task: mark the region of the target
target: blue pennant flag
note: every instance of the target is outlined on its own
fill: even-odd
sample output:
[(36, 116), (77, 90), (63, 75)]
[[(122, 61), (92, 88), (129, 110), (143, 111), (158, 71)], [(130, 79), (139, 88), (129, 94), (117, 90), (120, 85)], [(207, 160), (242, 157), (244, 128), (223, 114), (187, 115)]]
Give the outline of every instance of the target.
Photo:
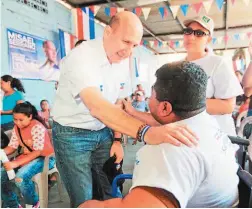
[(143, 45), (147, 46), (148, 45), (148, 41), (144, 40), (143, 43)]
[(162, 45), (162, 42), (160, 40), (158, 43), (159, 47), (163, 46)]
[(189, 8), (189, 5), (187, 4), (183, 4), (185, 5), (181, 5), (180, 7), (184, 15), (185, 16), (186, 16)]
[(176, 41), (175, 43), (175, 47), (178, 48), (179, 46), (179, 41)]
[(212, 40), (212, 43), (215, 44), (217, 40), (218, 39), (214, 37)]
[(159, 11), (163, 20), (164, 17), (164, 7), (159, 7)]
[(237, 39), (237, 42), (240, 38), (239, 34), (235, 34), (234, 37), (236, 41)]
[(222, 9), (224, 0), (216, 0), (216, 3), (220, 11)]
[(109, 7), (105, 7), (105, 14), (108, 16), (110, 16), (110, 8)]

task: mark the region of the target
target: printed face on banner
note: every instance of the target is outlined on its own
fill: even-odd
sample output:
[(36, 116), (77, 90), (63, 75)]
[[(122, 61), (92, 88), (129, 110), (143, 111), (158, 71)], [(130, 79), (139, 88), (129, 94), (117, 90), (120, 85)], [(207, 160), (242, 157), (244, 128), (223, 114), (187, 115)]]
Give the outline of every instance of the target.
[(23, 79), (29, 79), (51, 81), (58, 81), (60, 73), (59, 69), (58, 64), (59, 59), (57, 55), (57, 50), (54, 43), (52, 41), (46, 40), (27, 34), (10, 29), (7, 29), (7, 33), (9, 53), (9, 63), (11, 74), (12, 76)]

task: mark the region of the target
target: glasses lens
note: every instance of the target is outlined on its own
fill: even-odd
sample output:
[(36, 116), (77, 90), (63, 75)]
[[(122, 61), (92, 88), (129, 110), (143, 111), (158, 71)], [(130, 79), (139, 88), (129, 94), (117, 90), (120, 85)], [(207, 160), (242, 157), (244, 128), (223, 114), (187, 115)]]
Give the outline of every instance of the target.
[(193, 33), (193, 30), (190, 28), (185, 28), (183, 31), (183, 32), (185, 35), (189, 35)]
[(195, 30), (194, 34), (196, 35), (194, 36), (201, 37), (203, 36), (206, 35), (206, 33), (200, 30)]

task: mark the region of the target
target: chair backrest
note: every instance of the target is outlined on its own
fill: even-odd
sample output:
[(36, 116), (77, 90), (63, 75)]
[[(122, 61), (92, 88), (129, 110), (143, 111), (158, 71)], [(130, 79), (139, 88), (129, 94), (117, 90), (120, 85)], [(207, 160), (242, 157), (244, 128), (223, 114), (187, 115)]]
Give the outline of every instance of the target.
[(248, 111), (244, 111), (242, 112), (238, 115), (238, 116), (236, 120), (236, 127), (239, 128), (241, 124), (243, 118), (246, 118), (247, 114)]
[(239, 177), (239, 187), (238, 185), (239, 193), (239, 208), (251, 208), (252, 206), (252, 175), (248, 172), (242, 169), (240, 169), (237, 173)]
[(238, 130), (238, 136), (243, 137), (244, 133), (244, 128), (248, 125), (252, 125), (252, 116), (248, 116), (250, 117), (245, 117), (247, 118), (243, 119)]

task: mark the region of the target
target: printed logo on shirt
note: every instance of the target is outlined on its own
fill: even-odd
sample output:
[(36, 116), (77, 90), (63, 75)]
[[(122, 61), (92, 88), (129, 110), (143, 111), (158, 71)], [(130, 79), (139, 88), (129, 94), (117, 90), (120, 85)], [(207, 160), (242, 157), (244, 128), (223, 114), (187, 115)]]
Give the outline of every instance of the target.
[(102, 93), (103, 89), (103, 85), (100, 85), (100, 90)]
[(125, 83), (120, 83), (120, 89), (123, 90), (125, 85)]

